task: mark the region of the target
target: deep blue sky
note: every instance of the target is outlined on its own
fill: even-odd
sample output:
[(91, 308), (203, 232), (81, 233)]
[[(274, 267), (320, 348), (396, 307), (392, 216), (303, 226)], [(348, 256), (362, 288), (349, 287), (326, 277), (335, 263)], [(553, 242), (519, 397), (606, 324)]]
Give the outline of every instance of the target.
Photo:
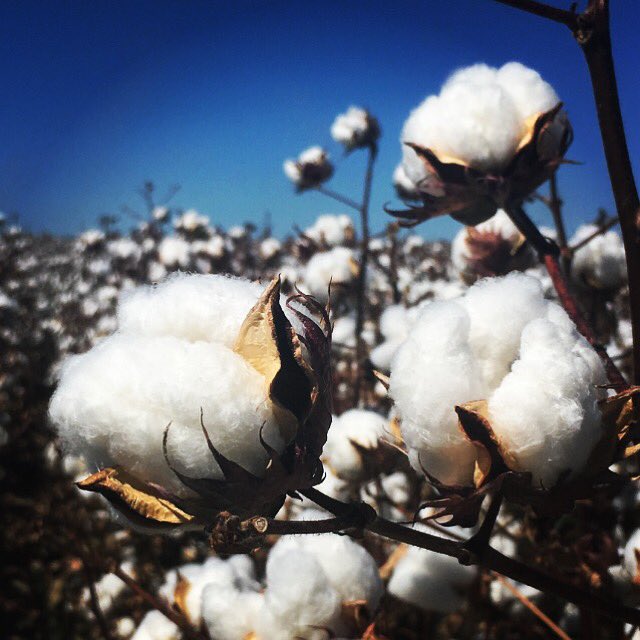
[[(364, 158), (360, 153), (343, 159), (340, 148), (330, 140), (329, 129), (334, 117), (353, 103), (370, 108), (382, 121), (383, 135), (372, 201), (373, 227), (379, 230), (388, 219), (381, 206), (393, 198), (390, 176), (400, 156), (399, 132), (410, 110), (438, 87), (455, 67), (481, 61), (496, 65), (515, 59), (539, 70), (566, 103), (577, 136), (568, 156), (585, 164), (561, 168), (560, 183), (571, 225), (592, 216), (600, 204), (613, 209), (587, 72), (579, 49), (562, 27), (485, 0), (304, 1), (124, 0), (3, 0), (0, 4), (0, 210), (18, 213), (25, 228), (71, 233), (94, 223), (100, 213), (117, 211), (121, 204), (140, 205), (134, 190), (146, 179), (152, 179), (161, 190), (177, 182), (182, 188), (173, 203), (196, 208), (225, 226), (247, 220), (261, 221), (269, 209), (276, 233), (309, 223), (317, 214), (342, 210), (318, 194), (294, 195), (282, 172), (282, 160), (315, 143), (326, 145), (339, 165), (331, 187), (359, 199)], [(633, 157), (640, 157), (640, 141), (637, 33), (640, 15), (640, 1), (622, 0), (613, 4), (615, 49), (623, 109)], [(456, 227), (452, 221), (442, 220), (420, 227), (430, 237), (449, 236)], [(546, 213), (538, 209), (537, 218), (545, 222)]]

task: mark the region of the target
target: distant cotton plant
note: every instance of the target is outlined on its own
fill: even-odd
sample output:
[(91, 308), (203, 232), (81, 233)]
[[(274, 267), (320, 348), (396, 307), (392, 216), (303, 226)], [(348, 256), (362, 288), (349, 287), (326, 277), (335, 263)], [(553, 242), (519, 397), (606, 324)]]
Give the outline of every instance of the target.
[(346, 247), (339, 246), (327, 251), (316, 253), (306, 265), (304, 275), (303, 286), (314, 296), (321, 300), (327, 300), (330, 285), (338, 287), (352, 283), (357, 277), (359, 266), (353, 250)]
[(187, 268), (190, 262), (190, 255), (191, 249), (189, 243), (182, 238), (177, 236), (165, 236), (158, 245), (158, 257), (161, 264), (165, 267), (169, 269)]
[(190, 209), (183, 213), (174, 220), (174, 226), (176, 230), (189, 235), (197, 234), (199, 232), (206, 230), (209, 224), (209, 218), (194, 209)]
[(427, 305), (392, 362), (390, 392), (400, 416), (402, 432), (412, 465), (449, 485), (472, 485), (478, 451), (459, 427), (455, 407), (473, 401), (486, 400), (483, 411), (491, 428), (505, 463), (513, 470), (530, 473), (533, 486), (550, 488), (567, 473), (574, 475), (581, 472), (603, 434), (598, 401), (606, 398), (606, 392), (598, 387), (606, 382), (603, 366), (595, 351), (578, 332), (564, 311), (556, 304), (544, 299), (540, 284), (532, 278), (517, 273), (505, 277), (481, 280), (460, 299)]
[(614, 230), (598, 233), (599, 229), (596, 225), (588, 224), (579, 226), (569, 243), (571, 245), (576, 245), (597, 233), (588, 243), (581, 247), (574, 253), (571, 272), (575, 281), (581, 285), (603, 290), (617, 290), (625, 283), (627, 278), (625, 253), (622, 239)]
[[(118, 309), (118, 331), (87, 353), (68, 360), (62, 371), (60, 383), (50, 405), (50, 415), (68, 451), (83, 455), (91, 468), (101, 470), (81, 483), (82, 488), (99, 492), (130, 519), (147, 527), (191, 525), (226, 508), (252, 515), (278, 511), (291, 484), (309, 486), (321, 480), (320, 454), (331, 418), (329, 397), (324, 386), (326, 359), (328, 335), (306, 313), (315, 303), (298, 295), (295, 308), (289, 310), (279, 296), (279, 282), (276, 278), (267, 289), (249, 281), (219, 276), (177, 276), (154, 288), (140, 288), (123, 298)], [(278, 454), (294, 455), (286, 470), (279, 462)], [(303, 357), (296, 331), (304, 336), (306, 349)], [(313, 366), (303, 358), (313, 357)]]
[(488, 220), (477, 225), (463, 228), (456, 235), (453, 241), (451, 251), (452, 263), (464, 281), (471, 283), (482, 277), (505, 275), (514, 269), (523, 271), (536, 264), (536, 255), (521, 233), (515, 226), (504, 210), (500, 210)]
[(344, 146), (347, 151), (351, 151), (355, 149), (371, 147), (376, 144), (380, 134), (380, 126), (378, 120), (366, 110), (352, 105), (345, 113), (338, 116), (335, 120), (331, 128), (331, 134), (334, 140)]
[(295, 186), (298, 191), (302, 191), (319, 187), (333, 175), (333, 166), (329, 159), (328, 153), (320, 147), (314, 146), (302, 152), (296, 160), (289, 159), (284, 162), (283, 168), (286, 176)]
[(423, 207), (396, 214), (408, 221), (418, 221), (446, 213), (467, 224), (473, 225), (491, 217), (499, 207), (521, 201), (555, 171), (571, 141), (571, 129), (558, 97), (552, 87), (542, 79), (538, 73), (516, 62), (510, 62), (498, 69), (480, 63), (457, 71), (445, 82), (438, 95), (430, 96), (409, 115), (401, 134), (404, 173), (420, 192)]

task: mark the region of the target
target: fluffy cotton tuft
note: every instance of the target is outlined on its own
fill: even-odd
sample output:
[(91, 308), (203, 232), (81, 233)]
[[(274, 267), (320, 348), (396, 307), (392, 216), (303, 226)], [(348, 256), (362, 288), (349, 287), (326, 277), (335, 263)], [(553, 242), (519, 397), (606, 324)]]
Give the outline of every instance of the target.
[(468, 290), (465, 296), (454, 301), (432, 303), (425, 308), (392, 363), (390, 391), (402, 420), (402, 431), (414, 469), (425, 470), (447, 484), (467, 484), (471, 482), (475, 458), (474, 447), (463, 436), (458, 427), (454, 406), (473, 400), (488, 399), (489, 418), (495, 433), (513, 458), (512, 463), (518, 470), (531, 472), (534, 484), (551, 487), (564, 470), (580, 471), (601, 435), (600, 416), (597, 401), (607, 394), (596, 386), (607, 382), (604, 369), (595, 351), (577, 331), (565, 312), (556, 304), (544, 299), (539, 281), (521, 274), (511, 274), (505, 277), (482, 280)]
[(332, 125), (331, 130), (331, 134), (334, 140), (344, 145), (348, 150), (365, 147), (375, 143), (380, 135), (380, 128), (377, 120), (373, 117), (365, 110), (359, 107), (351, 106), (345, 113), (338, 116)]
[(131, 640), (180, 640), (181, 634), (178, 627), (159, 611), (154, 610), (147, 613), (142, 620)]
[[(552, 87), (542, 79), (538, 73), (516, 62), (511, 62), (498, 69), (479, 64), (456, 71), (444, 84), (439, 94), (430, 96), (411, 113), (403, 128), (400, 141), (413, 143), (432, 150), (443, 161), (460, 162), (485, 171), (499, 171), (510, 161), (529, 129), (532, 118), (558, 105), (559, 99)], [(403, 145), (403, 164), (408, 179), (418, 185), (426, 176), (424, 165), (412, 149)]]
[(209, 223), (209, 218), (206, 216), (191, 208), (190, 210), (186, 211), (174, 220), (174, 226), (177, 230), (191, 233), (199, 230), (208, 227)]
[(456, 559), (424, 549), (409, 547), (396, 566), (388, 584), (388, 593), (423, 610), (447, 613), (460, 609), (465, 600), (465, 591), (476, 576), (473, 568), (461, 565)]
[(178, 491), (184, 489), (169, 468), (162, 452), (163, 431), (170, 422), (168, 448), (172, 462), (179, 471), (193, 477), (221, 478), (220, 470), (210, 454), (200, 427), (200, 409), (213, 443), (223, 454), (255, 473), (263, 473), (267, 455), (260, 443), (259, 434), (263, 423), (265, 439), (280, 452), (284, 445), (262, 375), (231, 349), (243, 319), (263, 290), (259, 285), (222, 276), (187, 276), (179, 275), (156, 287), (142, 287), (122, 300), (118, 310), (119, 330), (87, 353), (69, 358), (63, 367), (60, 383), (50, 404), (50, 416), (68, 452), (84, 455), (91, 469), (119, 465), (141, 478)]
[(640, 529), (637, 529), (630, 537), (625, 546), (623, 556), (623, 565), (629, 576), (634, 577), (640, 573), (638, 565), (637, 553), (640, 553)]
[(306, 266), (304, 276), (304, 285), (310, 294), (321, 300), (327, 300), (329, 285), (346, 285), (352, 282), (357, 275), (358, 267), (353, 250), (346, 247), (336, 247), (328, 251), (318, 252), (313, 256)]
[(158, 246), (158, 257), (163, 266), (170, 268), (185, 268), (189, 265), (190, 257), (190, 244), (182, 238), (174, 236), (167, 236), (162, 239)]
[(288, 179), (300, 190), (308, 189), (317, 187), (331, 177), (333, 173), (333, 166), (330, 161), (328, 153), (320, 147), (314, 146), (306, 150), (300, 154), (297, 160), (288, 159), (284, 162), (283, 167), (284, 172)]
[[(578, 283), (601, 289), (617, 289), (625, 283), (627, 277), (625, 251), (621, 238), (616, 232), (611, 230), (597, 236), (575, 252), (572, 263), (572, 276)], [(579, 227), (570, 241), (569, 245), (575, 245), (597, 232), (599, 228), (595, 225), (586, 224)]]
[(405, 167), (403, 163), (399, 163), (393, 172), (392, 181), (397, 194), (400, 198), (408, 200), (415, 200), (419, 199), (419, 192), (414, 182), (408, 177)]
[(333, 419), (323, 451), (323, 460), (333, 471), (340, 478), (351, 481), (356, 481), (362, 479), (365, 472), (362, 455), (355, 445), (364, 449), (377, 449), (380, 438), (384, 438), (388, 430), (388, 424), (386, 419), (373, 411), (358, 409), (352, 409)]

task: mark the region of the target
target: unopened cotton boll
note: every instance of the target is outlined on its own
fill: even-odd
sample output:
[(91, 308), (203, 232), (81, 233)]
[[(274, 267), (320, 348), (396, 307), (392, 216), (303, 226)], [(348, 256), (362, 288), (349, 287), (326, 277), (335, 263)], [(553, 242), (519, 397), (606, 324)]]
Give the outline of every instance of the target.
[(365, 461), (362, 450), (374, 450), (378, 448), (380, 439), (384, 438), (388, 425), (387, 420), (382, 416), (372, 411), (357, 409), (351, 409), (333, 420), (323, 452), (323, 460), (338, 477), (350, 481), (362, 480), (367, 471)]
[(166, 267), (170, 268), (187, 267), (190, 260), (190, 245), (183, 238), (172, 236), (167, 236), (162, 239), (158, 246), (158, 256), (161, 263)]
[(177, 276), (158, 286), (138, 289), (121, 302), (118, 313), (120, 330), (87, 353), (69, 358), (63, 366), (60, 383), (51, 401), (50, 417), (69, 453), (84, 455), (91, 469), (120, 466), (144, 481), (155, 483), (177, 492), (184, 492), (184, 487), (173, 474), (164, 457), (162, 444), (164, 429), (171, 423), (167, 444), (172, 463), (180, 472), (193, 477), (223, 478), (209, 451), (200, 426), (200, 411), (214, 446), (224, 455), (256, 474), (262, 474), (268, 456), (260, 443), (259, 433), (262, 428), (264, 439), (280, 452), (285, 444), (267, 392), (265, 377), (231, 349), (244, 318), (262, 292), (259, 285), (221, 276)]
[[(577, 283), (599, 289), (617, 289), (625, 283), (627, 276), (625, 250), (620, 237), (615, 231), (611, 230), (595, 236), (589, 242), (574, 253), (571, 274)], [(599, 228), (595, 225), (587, 224), (579, 227), (568, 244), (575, 245), (598, 232)]]
[(398, 562), (388, 584), (388, 593), (423, 610), (444, 613), (449, 613), (460, 608), (465, 603), (465, 592), (477, 574), (473, 568), (461, 565), (456, 559), (428, 550), (410, 546), (404, 555)]
[(470, 283), (481, 277), (505, 274), (513, 270), (524, 270), (534, 265), (536, 261), (535, 252), (525, 243), (525, 239), (504, 210), (500, 210), (488, 220), (473, 227), (465, 227), (457, 233), (452, 243), (451, 256), (453, 265), (462, 279)]
[(358, 264), (355, 259), (354, 253), (351, 249), (344, 247), (335, 247), (329, 251), (316, 253), (306, 265), (304, 276), (304, 285), (312, 295), (321, 300), (327, 300), (330, 285), (347, 285), (355, 279), (358, 271)]
[(353, 222), (349, 216), (344, 214), (340, 215), (325, 214), (319, 216), (312, 226), (308, 227), (304, 232), (305, 235), (320, 244), (325, 244), (329, 246), (336, 246), (344, 244), (349, 241), (353, 240), (355, 232)]
[(390, 392), (400, 416), (402, 431), (412, 465), (419, 471), (424, 470), (447, 484), (471, 484), (476, 451), (459, 429), (454, 407), (469, 401), (487, 399), (489, 421), (515, 470), (531, 472), (534, 486), (552, 487), (564, 471), (580, 472), (602, 434), (598, 401), (607, 394), (596, 386), (607, 382), (604, 369), (595, 351), (578, 332), (566, 314), (557, 304), (544, 299), (539, 281), (520, 274), (511, 274), (505, 277), (485, 279), (471, 287), (465, 296), (456, 300), (429, 304), (424, 310), (397, 354), (391, 366)]
[(364, 148), (375, 144), (380, 136), (380, 127), (376, 118), (372, 116), (369, 112), (359, 107), (351, 106), (344, 114), (340, 114), (335, 120), (331, 128), (331, 135), (336, 142), (343, 144), (348, 151), (358, 148)]
[(318, 187), (332, 176), (333, 172), (333, 166), (326, 151), (320, 147), (314, 146), (306, 150), (300, 154), (297, 160), (288, 159), (284, 162), (283, 167), (284, 172), (287, 177), (296, 187), (300, 191), (307, 189)]

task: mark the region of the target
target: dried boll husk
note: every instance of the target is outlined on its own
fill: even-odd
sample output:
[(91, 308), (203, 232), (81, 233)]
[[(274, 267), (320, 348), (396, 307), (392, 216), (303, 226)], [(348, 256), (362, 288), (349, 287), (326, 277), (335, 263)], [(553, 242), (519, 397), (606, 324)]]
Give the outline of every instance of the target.
[[(267, 393), (282, 434), (286, 435), (286, 445), (280, 454), (260, 436), (256, 444), (268, 453), (263, 473), (251, 472), (219, 452), (213, 444), (202, 420), (202, 436), (223, 475), (222, 479), (190, 477), (173, 466), (168, 441), (169, 425), (165, 430), (163, 443), (166, 462), (183, 485), (190, 490), (186, 497), (134, 476), (123, 468), (104, 468), (78, 484), (83, 489), (99, 493), (129, 520), (147, 529), (173, 529), (211, 524), (220, 512), (229, 511), (241, 517), (276, 515), (287, 494), (322, 482), (322, 466), (319, 459), (331, 421), (330, 356), (331, 331), (327, 311), (312, 298), (302, 294), (294, 295), (287, 303), (302, 329), (299, 336), (280, 305), (280, 280), (276, 276), (246, 317), (232, 349), (265, 378)], [(312, 318), (313, 314), (320, 317), (319, 324)]]

